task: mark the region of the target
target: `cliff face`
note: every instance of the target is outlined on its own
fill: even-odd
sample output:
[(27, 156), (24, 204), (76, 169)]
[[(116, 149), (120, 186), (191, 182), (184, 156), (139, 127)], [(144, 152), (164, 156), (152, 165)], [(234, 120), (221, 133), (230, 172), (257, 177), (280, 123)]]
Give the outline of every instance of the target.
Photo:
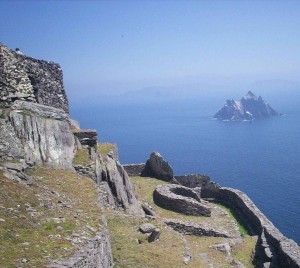
[[(69, 116), (68, 100), (64, 89), (62, 71), (59, 65), (55, 63), (34, 59), (17, 53), (0, 44), (0, 154), (0, 176), (3, 168), (5, 178), (15, 183), (25, 183), (30, 186), (35, 180), (25, 173), (25, 168), (41, 165), (51, 168), (70, 169), (76, 177), (75, 170), (81, 175), (93, 179), (99, 195), (99, 202), (103, 208), (105, 203), (115, 207), (121, 207), (132, 214), (140, 216), (144, 215), (140, 205), (136, 199), (134, 190), (126, 172), (119, 162), (116, 149), (102, 154), (97, 151), (97, 131), (75, 129)], [(99, 219), (99, 223), (103, 221), (103, 232), (95, 240), (72, 259), (66, 260), (57, 266), (64, 267), (63, 263), (67, 263), (67, 267), (92, 267), (112, 267), (112, 261), (109, 235), (106, 226), (105, 215)], [(88, 153), (87, 165), (74, 165), (74, 156), (83, 151)], [(8, 197), (13, 198), (13, 193), (7, 192)], [(55, 194), (53, 190), (49, 187), (50, 193)], [(71, 219), (76, 221), (77, 216)], [(56, 263), (53, 267), (57, 267)]]
[(214, 118), (221, 120), (237, 121), (258, 119), (265, 118), (278, 115), (278, 113), (267, 103), (263, 100), (261, 96), (257, 97), (250, 91), (239, 101), (227, 100), (222, 108), (215, 114)]
[(55, 168), (63, 168), (72, 169), (72, 161), (75, 151), (75, 141), (68, 122), (68, 115), (62, 110), (55, 108), (34, 103), (22, 101), (15, 101), (8, 115), (8, 124), (11, 124), (13, 130), (12, 135), (19, 139), (20, 142), (24, 151), (24, 157), (26, 161)]

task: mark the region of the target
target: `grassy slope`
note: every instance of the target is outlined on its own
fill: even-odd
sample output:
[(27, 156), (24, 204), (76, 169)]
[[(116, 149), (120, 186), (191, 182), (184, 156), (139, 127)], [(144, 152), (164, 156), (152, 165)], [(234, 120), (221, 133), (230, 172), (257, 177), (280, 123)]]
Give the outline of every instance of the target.
[[(17, 267), (21, 265), (24, 267), (44, 267), (51, 260), (69, 256), (75, 252), (76, 245), (81, 245), (89, 238), (94, 236), (96, 231), (102, 230), (101, 211), (98, 204), (98, 195), (93, 182), (89, 179), (83, 178), (78, 176), (72, 172), (64, 170), (56, 170), (38, 167), (32, 174), (34, 180), (34, 184), (30, 186), (7, 179), (0, 170), (0, 218), (5, 221), (0, 221), (0, 267)], [(21, 264), (23, 258), (30, 261)]]
[[(113, 211), (108, 211), (108, 224), (111, 231), (112, 247), (116, 267), (208, 267), (212, 264), (216, 267), (233, 267), (230, 259), (226, 257), (224, 253), (209, 248), (209, 246), (220, 243), (229, 242), (231, 239), (207, 237), (183, 236), (166, 227), (162, 220), (165, 218), (177, 218), (185, 221), (202, 222), (209, 222), (216, 226), (226, 226), (230, 231), (230, 224), (232, 224), (232, 219), (221, 208), (222, 213), (210, 218), (183, 215), (160, 208), (153, 203), (152, 194), (156, 186), (165, 182), (150, 178), (132, 177), (131, 179), (140, 200), (149, 203), (159, 216), (151, 222), (162, 230), (161, 239), (153, 243), (149, 243), (145, 242), (141, 244), (137, 243), (137, 239), (144, 240), (146, 237), (137, 231), (142, 221)], [(232, 247), (232, 256), (241, 261), (248, 267), (254, 267), (251, 263), (252, 259), (252, 252), (255, 246), (256, 238), (247, 235), (242, 238), (240, 243)], [(192, 256), (191, 262), (186, 266), (183, 262), (183, 257), (186, 252), (186, 246), (190, 249)], [(220, 209), (215, 210), (220, 211)]]

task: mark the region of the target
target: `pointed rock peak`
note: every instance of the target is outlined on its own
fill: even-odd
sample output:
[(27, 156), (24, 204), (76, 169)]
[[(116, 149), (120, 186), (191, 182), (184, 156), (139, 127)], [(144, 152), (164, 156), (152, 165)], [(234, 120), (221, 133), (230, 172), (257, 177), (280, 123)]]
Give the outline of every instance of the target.
[(255, 98), (256, 97), (254, 93), (253, 92), (249, 90), (245, 97), (248, 98)]

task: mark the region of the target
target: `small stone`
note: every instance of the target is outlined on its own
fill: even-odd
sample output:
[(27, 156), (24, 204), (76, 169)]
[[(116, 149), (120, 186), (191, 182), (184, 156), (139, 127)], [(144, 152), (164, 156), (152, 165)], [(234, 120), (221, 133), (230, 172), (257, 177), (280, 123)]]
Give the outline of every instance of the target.
[(189, 265), (188, 264), (191, 260), (191, 255), (190, 254), (186, 254), (183, 258), (183, 261), (185, 265)]
[(2, 218), (0, 218), (0, 222), (4, 222), (6, 221)]
[(154, 231), (155, 227), (153, 224), (149, 223), (146, 223), (142, 224), (139, 228), (139, 230), (143, 233), (152, 233), (150, 232)]
[(22, 263), (26, 263), (30, 261), (29, 260), (25, 258), (24, 257), (21, 261)]
[(64, 227), (62, 226), (57, 226), (56, 229), (58, 231), (63, 231), (64, 229)]
[(223, 243), (225, 244), (219, 244), (213, 245), (210, 247), (219, 251), (224, 252), (227, 256), (231, 256), (231, 248), (229, 244), (227, 243)]
[(162, 231), (158, 228), (155, 228), (148, 238), (148, 242), (150, 243), (155, 241), (159, 239), (161, 232)]

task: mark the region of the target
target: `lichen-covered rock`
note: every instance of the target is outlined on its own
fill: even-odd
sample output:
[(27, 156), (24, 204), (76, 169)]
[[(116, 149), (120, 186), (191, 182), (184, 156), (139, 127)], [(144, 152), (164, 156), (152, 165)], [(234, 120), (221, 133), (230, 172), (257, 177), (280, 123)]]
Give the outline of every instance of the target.
[(154, 177), (162, 180), (169, 181), (173, 180), (174, 176), (173, 171), (171, 167), (168, 162), (164, 160), (162, 156), (157, 152), (153, 152), (150, 156), (150, 157), (147, 161), (143, 171), (141, 175), (144, 176)]

